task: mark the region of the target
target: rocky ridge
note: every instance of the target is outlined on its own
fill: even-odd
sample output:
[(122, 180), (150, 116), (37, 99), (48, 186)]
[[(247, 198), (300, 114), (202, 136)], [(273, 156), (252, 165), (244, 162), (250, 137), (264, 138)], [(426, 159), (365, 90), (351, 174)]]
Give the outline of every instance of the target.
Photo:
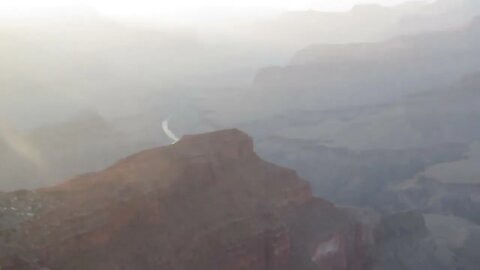
[[(8, 243), (1, 246), (7, 255), (0, 261), (5, 269), (118, 269), (288, 269), (301, 265), (304, 269), (364, 269), (368, 261), (367, 251), (371, 243), (360, 222), (349, 213), (324, 200), (313, 197), (308, 183), (297, 176), (295, 172), (263, 161), (254, 152), (252, 139), (239, 130), (226, 130), (207, 134), (184, 136), (177, 144), (145, 151), (122, 160), (106, 170), (81, 176), (56, 186), (22, 193), (27, 215), (9, 213), (16, 219)], [(30, 213), (28, 209), (33, 205), (42, 205)], [(1, 198), (12, 197), (12, 193), (5, 193)]]
[[(159, 269), (194, 270), (212, 269), (245, 270), (381, 270), (404, 266), (401, 270), (430, 269), (474, 269), (479, 226), (462, 221), (452, 221), (443, 217), (425, 217), (420, 213), (408, 212), (382, 216), (372, 210), (337, 206), (323, 199), (313, 197), (309, 184), (293, 171), (262, 160), (254, 151), (252, 139), (240, 130), (232, 129), (197, 135), (184, 136), (177, 144), (144, 151), (124, 159), (105, 170), (80, 176), (56, 186), (30, 191), (20, 191), (0, 194), (0, 266), (4, 270)], [(452, 237), (442, 239), (443, 231), (454, 231), (454, 236), (473, 235), (472, 239)], [(456, 224), (464, 224), (462, 228), (455, 229)]]

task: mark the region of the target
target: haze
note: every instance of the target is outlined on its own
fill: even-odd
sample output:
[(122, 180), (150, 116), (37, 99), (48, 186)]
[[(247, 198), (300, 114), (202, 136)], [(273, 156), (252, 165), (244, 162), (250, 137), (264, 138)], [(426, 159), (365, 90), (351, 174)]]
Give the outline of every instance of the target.
[[(234, 18), (249, 18), (274, 14), (281, 12), (299, 10), (340, 11), (347, 11), (352, 8), (355, 4), (379, 4), (387, 6), (393, 6), (409, 0), (343, 0), (295, 1), (288, 0), (278, 1), (267, 0), (223, 1), (218, 0), (198, 1), (189, 0), (173, 1), (162, 1), (142, 0), (138, 1), (126, 0), (115, 1), (107, 0), (66, 0), (68, 1), (54, 0), (35, 1), (31, 0), (7, 0), (0, 3), (1, 10), (0, 14), (6, 16), (25, 15), (39, 9), (49, 9), (53, 10), (61, 8), (73, 8), (81, 6), (86, 6), (94, 9), (104, 15), (141, 20), (150, 20), (154, 19), (171, 22), (182, 23), (195, 21), (199, 21)], [(430, 0), (422, 0), (426, 2)]]
[(0, 0), (0, 270), (119, 270), (212, 270), (478, 270), (480, 249), (480, 8), (480, 0), (386, 1), (261, 1), (45, 0)]

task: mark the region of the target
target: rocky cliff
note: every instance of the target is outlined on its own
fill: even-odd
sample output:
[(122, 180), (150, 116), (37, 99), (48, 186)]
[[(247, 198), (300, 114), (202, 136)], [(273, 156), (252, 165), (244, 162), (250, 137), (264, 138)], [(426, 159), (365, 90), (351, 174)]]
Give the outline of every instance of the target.
[(372, 239), (370, 229), (349, 211), (343, 210), (326, 201), (313, 197), (308, 183), (297, 176), (295, 172), (263, 161), (254, 152), (252, 138), (237, 130), (225, 130), (207, 134), (186, 136), (174, 145), (148, 150), (127, 158), (102, 171), (81, 176), (53, 187), (36, 190), (2, 194), (1, 222), (0, 261), (4, 269), (109, 269), (239, 269), (333, 269), (365, 269), (369, 262)]

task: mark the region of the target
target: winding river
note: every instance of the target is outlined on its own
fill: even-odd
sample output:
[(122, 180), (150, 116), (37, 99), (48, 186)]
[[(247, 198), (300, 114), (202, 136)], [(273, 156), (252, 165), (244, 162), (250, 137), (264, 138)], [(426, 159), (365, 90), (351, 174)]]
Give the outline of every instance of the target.
[(175, 134), (174, 132), (169, 129), (169, 120), (167, 117), (162, 123), (162, 128), (167, 137), (171, 139), (173, 144), (179, 141), (179, 139)]

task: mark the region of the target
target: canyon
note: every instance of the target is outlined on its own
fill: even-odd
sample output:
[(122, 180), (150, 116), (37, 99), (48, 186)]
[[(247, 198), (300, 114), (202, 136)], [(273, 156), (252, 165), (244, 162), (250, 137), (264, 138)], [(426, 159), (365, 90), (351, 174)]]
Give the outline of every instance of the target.
[[(410, 245), (420, 249), (419, 262), (428, 269), (447, 264), (434, 251), (437, 247), (453, 253), (444, 243), (437, 243), (429, 230), (422, 214), (413, 212), (391, 215), (382, 215), (372, 210), (338, 206), (326, 200), (313, 196), (309, 183), (299, 177), (296, 172), (262, 160), (255, 152), (252, 138), (235, 128), (197, 135), (185, 135), (177, 143), (144, 151), (121, 160), (105, 170), (86, 174), (54, 186), (32, 190), (1, 193), (0, 224), (0, 264), (5, 270), (76, 269), (254, 269), (262, 270), (285, 269), (315, 269), (350, 270), (387, 269), (384, 264), (410, 262), (414, 268), (420, 266), (411, 258)], [(390, 259), (390, 250), (395, 250), (396, 256)], [(471, 225), (470, 230), (476, 232), (477, 226)]]

